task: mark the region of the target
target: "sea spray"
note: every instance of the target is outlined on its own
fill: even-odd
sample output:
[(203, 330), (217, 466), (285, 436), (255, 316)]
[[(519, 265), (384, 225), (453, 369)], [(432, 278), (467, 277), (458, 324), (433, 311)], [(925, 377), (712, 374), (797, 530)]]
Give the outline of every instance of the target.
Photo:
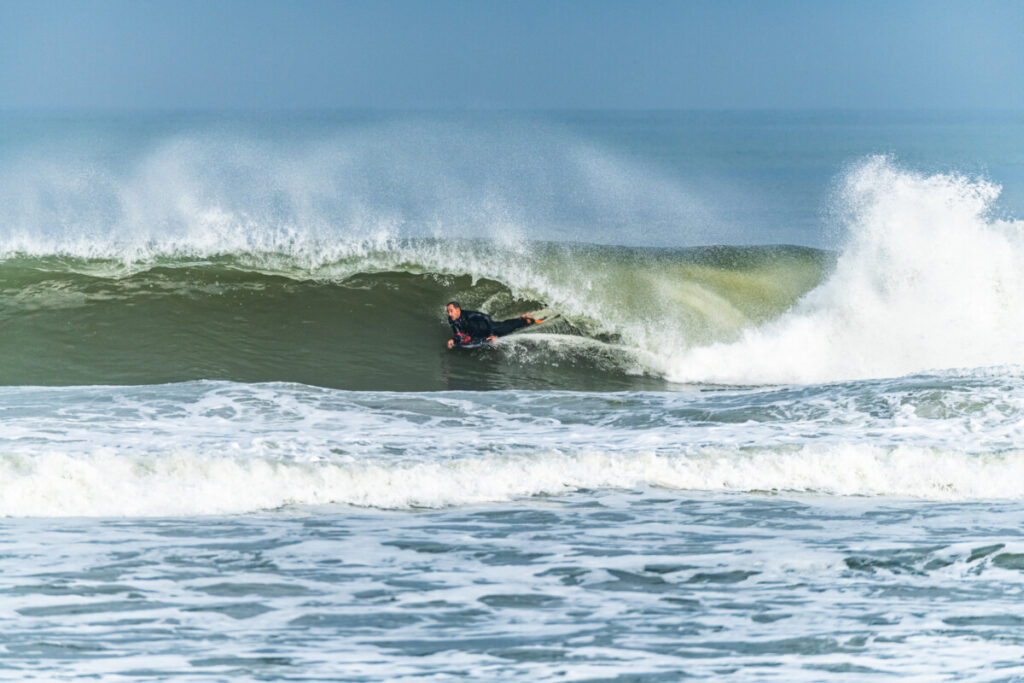
[(153, 129), (119, 131), (116, 121), (99, 121), (76, 132), (74, 127), (59, 144), (29, 126), (0, 155), (0, 255), (63, 256), (145, 262), (167, 257), (206, 257), (236, 253), (284, 253), (311, 267), (386, 246), (392, 238), (489, 239), (509, 249), (520, 241), (548, 240), (693, 246), (712, 243), (713, 227), (724, 227), (708, 200), (657, 167), (648, 167), (559, 126), (539, 121), (510, 119), (497, 126), (475, 120), (447, 121), (427, 117), (388, 121), (308, 121), (281, 137), (274, 124), (243, 119), (230, 122), (175, 120)]
[(666, 375), (676, 380), (740, 384), (803, 383), (904, 375), (931, 369), (1012, 364), (1024, 361), (1024, 223), (994, 219), (989, 213), (1000, 189), (988, 181), (952, 174), (923, 175), (897, 166), (885, 157), (868, 160), (848, 174), (841, 200), (846, 208), (847, 239), (831, 276), (794, 306), (792, 311), (767, 324), (746, 329), (738, 341), (673, 352)]

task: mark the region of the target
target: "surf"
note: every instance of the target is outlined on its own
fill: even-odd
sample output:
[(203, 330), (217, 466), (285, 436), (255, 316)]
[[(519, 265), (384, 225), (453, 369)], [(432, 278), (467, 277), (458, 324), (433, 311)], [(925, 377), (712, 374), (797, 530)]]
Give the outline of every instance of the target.
[(5, 428), (0, 437), (0, 516), (195, 516), (332, 505), (402, 509), (456, 507), (600, 489), (777, 493), (935, 500), (1024, 499), (1024, 454), (1020, 449), (1024, 395), (1018, 373), (945, 374), (918, 378), (754, 391), (616, 392), (501, 391), (495, 392), (352, 392), (296, 384), (211, 382), (119, 387), (0, 387), (0, 408)]
[[(998, 215), (999, 186), (981, 177), (907, 169), (888, 156), (856, 160), (838, 177), (822, 230), (836, 223), (835, 249), (761, 245), (755, 226), (728, 226), (718, 197), (702, 195), (652, 162), (644, 164), (552, 122), (400, 119), (303, 122), (281, 130), (245, 120), (164, 121), (122, 133), (110, 121), (87, 123), (54, 146), (55, 128), (13, 121), (25, 135), (7, 139), (0, 175), (0, 317), (6, 326), (0, 384), (146, 383), (210, 378), (246, 381), (295, 381), (341, 388), (411, 390), (466, 388), (671, 388), (678, 385), (762, 385), (903, 376), (930, 370), (1007, 365), (1024, 359), (1024, 241), (1020, 221)], [(522, 337), (485, 358), (456, 361), (436, 351), (446, 330), (439, 308), (453, 297), (501, 318), (549, 308), (567, 321), (552, 339)]]
[(955, 173), (923, 174), (902, 168), (886, 157), (872, 157), (849, 170), (835, 201), (845, 223), (845, 240), (830, 276), (784, 315), (766, 324), (745, 329), (738, 340), (675, 350), (666, 364), (666, 375), (679, 381), (694, 380), (740, 384), (801, 383), (902, 376), (930, 370), (1010, 365), (1024, 361), (1024, 222), (1000, 217), (995, 209), (1000, 187), (988, 181)]

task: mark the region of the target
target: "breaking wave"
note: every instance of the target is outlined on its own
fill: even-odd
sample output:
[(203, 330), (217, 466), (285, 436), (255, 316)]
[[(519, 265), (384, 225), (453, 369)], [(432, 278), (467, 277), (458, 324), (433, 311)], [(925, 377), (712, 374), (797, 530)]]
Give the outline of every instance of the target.
[[(900, 376), (928, 370), (1013, 364), (1024, 360), (1024, 232), (1021, 222), (993, 217), (999, 187), (981, 178), (909, 171), (887, 158), (867, 158), (839, 181), (833, 209), (844, 225), (838, 253), (778, 246), (676, 248), (609, 244), (690, 244), (709, 235), (724, 235), (709, 204), (663, 176), (551, 128), (476, 128), (470, 123), (350, 125), (332, 138), (287, 137), (278, 144), (233, 130), (211, 130), (141, 141), (119, 133), (129, 151), (63, 140), (52, 155), (37, 145), (11, 150), (0, 168), (0, 318), (4, 323), (2, 384), (144, 383), (216, 378), (250, 381), (286, 380), (356, 389), (532, 388), (649, 388), (677, 383), (753, 385)], [(452, 297), (501, 317), (543, 309), (562, 315), (558, 326), (513, 338), (483, 363), (443, 356), (445, 326), (439, 307)]]

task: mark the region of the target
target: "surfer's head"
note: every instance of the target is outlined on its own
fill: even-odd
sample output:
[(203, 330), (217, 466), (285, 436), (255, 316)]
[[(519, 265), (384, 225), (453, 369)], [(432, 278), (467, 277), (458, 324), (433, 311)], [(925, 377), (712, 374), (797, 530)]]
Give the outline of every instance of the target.
[(461, 314), (461, 305), (456, 301), (449, 301), (446, 307), (448, 316), (450, 320), (455, 320), (459, 318)]

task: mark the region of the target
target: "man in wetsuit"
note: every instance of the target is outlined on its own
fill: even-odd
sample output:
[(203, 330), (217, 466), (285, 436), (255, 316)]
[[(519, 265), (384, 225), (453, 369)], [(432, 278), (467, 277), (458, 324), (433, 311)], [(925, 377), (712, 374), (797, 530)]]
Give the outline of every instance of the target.
[(452, 348), (486, 340), (492, 342), (499, 336), (503, 336), (523, 327), (540, 322), (526, 315), (520, 317), (498, 322), (494, 322), (488, 315), (477, 311), (463, 310), (457, 301), (451, 301), (447, 305), (448, 320), (453, 332), (453, 339), (448, 341), (447, 348)]

